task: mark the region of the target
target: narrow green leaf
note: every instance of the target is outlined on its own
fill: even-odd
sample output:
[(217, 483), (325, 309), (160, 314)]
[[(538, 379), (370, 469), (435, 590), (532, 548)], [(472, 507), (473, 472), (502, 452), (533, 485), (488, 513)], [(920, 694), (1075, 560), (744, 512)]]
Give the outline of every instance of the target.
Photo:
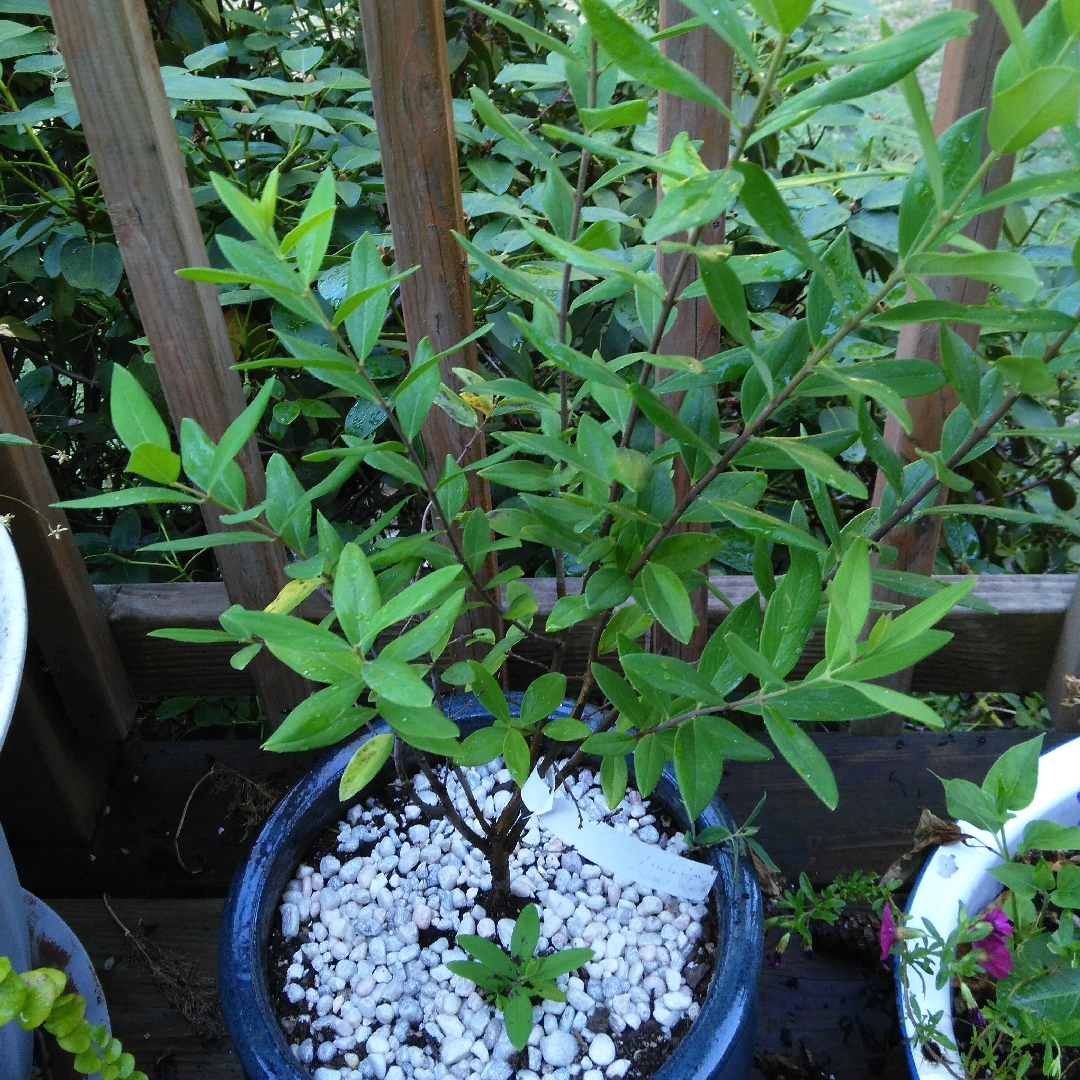
[(763, 713), (767, 730), (781, 754), (829, 809), (834, 810), (838, 803), (839, 795), (832, 769), (824, 756), (804, 730), (772, 709), (766, 708)]
[(355, 753), (343, 773), (339, 785), (339, 800), (344, 802), (352, 798), (364, 789), (378, 774), (393, 752), (394, 738), (393, 734), (378, 734), (367, 740)]

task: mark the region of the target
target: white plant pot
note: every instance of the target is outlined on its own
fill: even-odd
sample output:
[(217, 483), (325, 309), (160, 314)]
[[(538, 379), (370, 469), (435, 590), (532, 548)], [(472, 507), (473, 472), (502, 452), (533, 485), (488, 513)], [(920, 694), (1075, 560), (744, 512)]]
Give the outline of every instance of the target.
[[(961, 820), (960, 827), (975, 840), (939, 847), (923, 868), (909, 901), (907, 912), (909, 924), (917, 927), (929, 920), (942, 936), (947, 936), (957, 927), (960, 902), (970, 914), (987, 907), (1004, 888), (989, 872), (1003, 861), (990, 848), (990, 835)], [(1030, 821), (1046, 819), (1068, 826), (1080, 824), (1080, 739), (1072, 740), (1041, 755), (1037, 789), (1033, 803), (1005, 825), (1005, 835), (1011, 850)], [(910, 970), (907, 992), (920, 1006), (924, 1014), (942, 1012), (944, 1016), (938, 1026), (941, 1035), (955, 1042), (951, 985), (936, 991), (932, 979)], [(918, 1080), (954, 1080), (955, 1073), (924, 1055), (920, 1047), (911, 1045), (912, 1028), (904, 1013), (904, 987), (897, 976), (897, 1001), (911, 1075)], [(959, 1058), (953, 1053), (944, 1053), (950, 1065), (959, 1072)]]
[[(0, 956), (6, 956), (18, 972), (42, 965), (66, 970), (70, 986), (86, 998), (88, 1021), (110, 1028), (104, 996), (90, 960), (75, 935), (47, 905), (21, 888), (2, 827), (0, 827)], [(0, 747), (1, 751), (11, 722), (21, 678), (27, 638), (27, 611), (23, 580), (16, 552), (6, 529), (0, 525)], [(26, 1080), (30, 1076), (34, 1036), (13, 1022), (0, 1027), (0, 1080)]]

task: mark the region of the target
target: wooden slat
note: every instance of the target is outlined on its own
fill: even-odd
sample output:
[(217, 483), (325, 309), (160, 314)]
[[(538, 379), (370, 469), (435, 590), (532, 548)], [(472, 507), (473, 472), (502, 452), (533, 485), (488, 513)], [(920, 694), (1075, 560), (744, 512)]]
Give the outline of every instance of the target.
[[(970, 35), (950, 40), (946, 46), (933, 124), (936, 137), (959, 119), (991, 103), (993, 73), (1009, 42), (1006, 32), (988, 0), (953, 0), (953, 8), (977, 13)], [(886, 441), (896, 450), (904, 464), (917, 460), (917, 450), (938, 451), (944, 422), (959, 401), (949, 384), (936, 393), (906, 401), (914, 427), (909, 437), (890, 413), (884, 431)], [(932, 572), (941, 533), (942, 517), (931, 515), (894, 529), (885, 540), (899, 550), (892, 568), (924, 575)], [(908, 324), (900, 330), (896, 356), (927, 359), (939, 364), (939, 327), (935, 324)], [(985, 304), (990, 289), (987, 283), (959, 277), (928, 279), (937, 297), (943, 300), (972, 305)], [(1004, 208), (976, 216), (963, 232), (991, 250), (996, 249), (1004, 216)], [(854, 730), (878, 733), (899, 732), (904, 718), (894, 715), (854, 722)], [(994, 189), (1011, 180), (1014, 158), (1009, 154), (995, 163), (984, 183), (984, 191)], [(880, 681), (903, 692), (913, 685), (910, 668)], [(892, 603), (911, 603), (909, 599), (876, 585), (873, 598)], [(978, 340), (978, 327), (967, 323), (953, 327), (973, 348)], [(1018, 7), (1025, 23), (1040, 9), (1044, 0), (1025, 0)], [(879, 470), (874, 489), (874, 503), (879, 505), (887, 482)], [(949, 491), (943, 486), (938, 489), (938, 501), (944, 501)]]
[[(144, 0), (104, 0), (90, 5), (78, 0), (52, 0), (50, 10), (86, 137), (155, 364), (177, 431), (183, 417), (193, 417), (215, 441), (246, 405), (221, 309), (212, 286), (179, 279), (174, 272), (184, 267), (209, 265), (156, 56)], [(284, 585), (284, 550), (278, 544), (246, 544), (217, 548), (217, 559), (232, 601), (256, 608), (264, 607)], [(268, 717), (277, 719), (307, 695), (305, 681), (268, 655), (256, 659), (253, 669)], [(265, 478), (256, 443), (251, 439), (237, 458), (247, 481), (250, 506), (265, 498)], [(204, 518), (209, 531), (223, 530), (218, 512), (204, 507)]]
[[(40, 449), (35, 446), (0, 446), (0, 514), (11, 515), (10, 531), (21, 564), (27, 595), (30, 635), (44, 659), (68, 717), (79, 738), (87, 742), (117, 742), (126, 734), (135, 710), (135, 698), (124, 666), (95, 596), (82, 556), (75, 542), (64, 511), (51, 507), (59, 498)], [(0, 430), (34, 441), (34, 435), (6, 363), (0, 353)]]
[[(133, 961), (123, 934), (99, 898), (86, 900), (56, 899), (47, 901), (80, 939), (96, 969), (106, 997), (114, 1036), (136, 1057), (136, 1067), (152, 1077), (173, 1080), (244, 1080), (244, 1074), (227, 1037), (208, 1042), (194, 1034), (179, 1012), (170, 1005), (144, 964)], [(117, 915), (130, 928), (140, 928), (153, 946), (187, 958), (199, 976), (215, 981), (217, 969), (217, 935), (223, 903), (221, 899), (199, 900), (112, 900)], [(105, 970), (106, 960), (114, 962)]]
[[(678, 133), (687, 132), (692, 140), (701, 142), (699, 153), (704, 163), (714, 171), (727, 167), (731, 124), (717, 109), (662, 91), (658, 97), (658, 149), (665, 153)], [(730, 105), (733, 87), (734, 57), (731, 48), (709, 28), (703, 27), (664, 41), (660, 47), (668, 57), (694, 74)], [(676, 323), (661, 341), (660, 352), (665, 355), (683, 355), (704, 359), (719, 352), (719, 325), (706, 297), (684, 300), (676, 306)], [(707, 638), (706, 610), (709, 592), (703, 587), (690, 595), (698, 624), (689, 643), (683, 644), (657, 625), (653, 630), (652, 649), (666, 651), (692, 663), (698, 659)], [(693, 14), (678, 0), (659, 0), (659, 24), (662, 30), (691, 18)], [(724, 239), (724, 217), (703, 226), (699, 239), (702, 244), (721, 244)], [(680, 254), (658, 253), (658, 269), (669, 288)], [(690, 481), (682, 458), (676, 458), (673, 476), (677, 500), (689, 489)], [(679, 288), (683, 289), (697, 277), (696, 260), (690, 259)], [(684, 397), (683, 393), (665, 395), (665, 402), (677, 413)], [(708, 531), (708, 526), (680, 525), (675, 531)], [(657, 381), (672, 373), (669, 369), (657, 369)], [(686, 240), (686, 234), (675, 234), (669, 240)], [(658, 442), (665, 438), (660, 431), (656, 432)]]
[[(420, 267), (400, 285), (402, 308), (411, 356), (423, 338), (429, 338), (436, 353), (450, 348), (474, 331), (472, 290), (467, 258), (451, 232), (465, 233), (442, 0), (396, 0), (392, 5), (376, 0), (360, 0), (362, 25), (397, 268)], [(448, 456), (465, 466), (485, 456), (484, 434), (461, 426), (437, 405), (431, 409), (422, 429), (429, 479), (437, 482)], [(461, 388), (453, 367), (478, 370), (475, 343), (439, 361), (441, 380), (448, 388)], [(491, 607), (481, 606), (467, 611), (458, 622), (458, 634), (486, 626), (501, 635), (501, 619)], [(468, 472), (468, 507), (491, 511), (489, 484), (475, 470)], [(498, 572), (494, 552), (482, 567), (488, 579)]]
[[(955, 634), (954, 641), (916, 666), (913, 690), (942, 692), (985, 691), (1023, 692), (1042, 689), (1073, 588), (1073, 575), (982, 575), (974, 593), (998, 609), (996, 616), (963, 608), (952, 611), (941, 625)], [(223, 585), (212, 583), (199, 584), (95, 586), (139, 698), (149, 700), (190, 693), (245, 695), (255, 693), (249, 673), (232, 670), (227, 658), (235, 650), (232, 646), (189, 645), (145, 637), (149, 630), (171, 626), (219, 628), (218, 618), (228, 603)], [(587, 656), (591, 624), (584, 622), (568, 633), (565, 670), (573, 677), (580, 676)], [(714, 584), (736, 604), (751, 594), (755, 587), (749, 576), (714, 578)], [(538, 625), (555, 603), (555, 579), (527, 579), (539, 600)], [(547, 664), (550, 660), (549, 649), (525, 641), (516, 650), (524, 657)], [(511, 684), (519, 687), (536, 674), (537, 668), (512, 661)], [(713, 596), (709, 604), (709, 627), (717, 627), (728, 609)], [(806, 671), (821, 655), (818, 642), (811, 642), (797, 672)], [(310, 610), (316, 619), (326, 610), (316, 596)], [(568, 593), (580, 592), (580, 578), (567, 580)]]

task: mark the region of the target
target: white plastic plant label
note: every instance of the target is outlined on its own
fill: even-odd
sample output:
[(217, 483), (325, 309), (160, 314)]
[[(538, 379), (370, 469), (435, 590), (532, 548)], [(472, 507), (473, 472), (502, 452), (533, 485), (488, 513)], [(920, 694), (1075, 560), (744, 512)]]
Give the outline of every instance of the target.
[(532, 814), (525, 841), (533, 844), (538, 840), (540, 824), (584, 857), (607, 871), (655, 891), (700, 903), (707, 898), (717, 875), (715, 868), (668, 852), (656, 845), (646, 843), (604, 824), (583, 822), (573, 802), (553, 794), (551, 772), (546, 780), (534, 771), (522, 788), (522, 800)]

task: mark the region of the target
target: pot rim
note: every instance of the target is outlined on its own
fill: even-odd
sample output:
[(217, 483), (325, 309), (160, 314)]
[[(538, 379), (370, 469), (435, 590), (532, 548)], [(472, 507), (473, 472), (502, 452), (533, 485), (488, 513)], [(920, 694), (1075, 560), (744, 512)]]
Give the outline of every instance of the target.
[[(376, 725), (373, 729), (330, 753), (281, 800), (257, 837), (247, 860), (238, 867), (223, 913), (219, 943), (219, 974), (224, 1015), (240, 1061), (251, 1080), (304, 1080), (312, 1075), (293, 1058), (270, 1001), (266, 962), (270, 922), (276, 916), (281, 889), (296, 863), (327, 820), (341, 815), (336, 792), (337, 780), (359, 744), (388, 727)], [(673, 1053), (654, 1075), (654, 1080), (713, 1080), (714, 1076), (746, 1076), (756, 1021), (757, 979), (762, 958), (763, 920), (760, 890), (748, 858), (734, 863), (727, 849), (712, 848), (710, 861), (720, 869), (712, 893), (722, 944), (700, 1014)], [(462, 726), (484, 727), (493, 717), (472, 695), (444, 698), (444, 709)], [(734, 823), (717, 796), (698, 820), (699, 826)], [(670, 805), (677, 788), (669, 765), (655, 794)], [(718, 1071), (737, 1057), (747, 1065), (739, 1074)], [(573, 705), (568, 700), (553, 716), (568, 715)], [(521, 695), (508, 695), (515, 704)]]
[[(958, 904), (963, 900), (969, 911), (986, 907), (1004, 888), (988, 871), (1003, 862), (988, 846), (991, 835), (964, 821), (956, 822), (977, 843), (970, 846), (963, 843), (939, 846), (925, 863), (910, 894), (906, 914), (917, 925), (928, 919), (944, 937), (958, 925)], [(1064, 825), (1077, 825), (1080, 794), (1080, 767), (1080, 737), (1060, 744), (1040, 755), (1038, 784), (1033, 802), (1005, 825), (1005, 838), (1011, 850), (1030, 821), (1046, 818)], [(947, 1067), (917, 1054), (912, 1044), (912, 1029), (904, 1010), (904, 989), (898, 959), (893, 959), (896, 1002), (909, 1070), (914, 1080), (955, 1080)], [(943, 1035), (954, 1041), (951, 987), (947, 986), (938, 991), (928, 981), (925, 986), (911, 986), (909, 992), (927, 1012), (943, 1011), (939, 1029)], [(954, 1067), (960, 1060), (950, 1051), (945, 1057)]]

